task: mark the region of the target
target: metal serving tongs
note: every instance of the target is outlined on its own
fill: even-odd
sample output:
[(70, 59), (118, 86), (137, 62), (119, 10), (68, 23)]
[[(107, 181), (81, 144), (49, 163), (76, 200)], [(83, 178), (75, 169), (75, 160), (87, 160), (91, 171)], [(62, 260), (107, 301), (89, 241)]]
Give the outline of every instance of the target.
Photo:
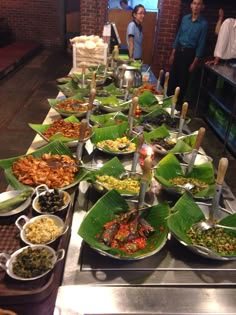
[(94, 88), (93, 87), (90, 91), (89, 99), (88, 110), (86, 116), (86, 120), (89, 121), (90, 119), (91, 114), (92, 110), (95, 97), (96, 93), (96, 89)]
[(186, 116), (188, 108), (188, 104), (189, 103), (185, 102), (183, 104), (181, 113), (179, 123), (179, 128), (177, 137), (178, 139), (181, 135), (182, 137), (183, 128), (185, 121)]
[(176, 87), (174, 94), (172, 98), (171, 113), (171, 117), (173, 120), (174, 116), (175, 109), (178, 99), (178, 98), (180, 91), (180, 87)]
[(194, 146), (191, 154), (191, 158), (189, 163), (188, 164), (186, 171), (186, 175), (187, 175), (192, 171), (196, 158), (197, 154), (202, 142), (203, 138), (205, 134), (206, 129), (203, 127), (201, 127), (198, 132)]
[(76, 158), (78, 162), (81, 162), (82, 160), (82, 156), (84, 141), (86, 133), (86, 129), (88, 128), (88, 121), (87, 119), (83, 119), (80, 124), (80, 129), (78, 142), (76, 152)]

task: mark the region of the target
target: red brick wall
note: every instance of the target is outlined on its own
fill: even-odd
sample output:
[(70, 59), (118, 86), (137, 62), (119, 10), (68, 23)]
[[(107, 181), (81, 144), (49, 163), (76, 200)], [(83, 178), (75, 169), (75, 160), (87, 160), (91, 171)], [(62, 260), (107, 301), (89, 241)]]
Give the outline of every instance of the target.
[[(160, 69), (168, 70), (168, 60), (172, 47), (172, 45), (178, 29), (179, 23), (183, 15), (190, 13), (190, 0), (159, 0), (159, 9), (157, 30), (156, 37), (156, 43), (154, 59), (153, 63), (152, 68), (155, 74), (159, 73)], [(205, 59), (209, 59), (212, 57), (217, 37), (214, 33), (216, 23), (218, 16), (218, 10), (221, 6), (225, 11), (225, 18), (232, 17), (236, 17), (236, 5), (235, 0), (204, 0), (205, 6), (203, 13), (207, 20), (209, 24), (208, 36), (206, 46), (205, 55)]]
[(81, 20), (80, 21), (80, 31), (81, 35), (97, 35), (101, 36), (102, 34), (103, 27), (105, 23), (107, 20), (107, 14), (108, 0), (81, 0), (80, 3)]
[(6, 17), (9, 25), (13, 32), (16, 39), (19, 40), (36, 40), (46, 45), (59, 45), (62, 43), (62, 39), (60, 35), (60, 9), (58, 5), (60, 1), (52, 0), (0, 0), (0, 16)]
[[(63, 32), (65, 13), (63, 7), (63, 0), (0, 0), (0, 16), (6, 17), (16, 39), (23, 40), (25, 39), (36, 40), (46, 45), (64, 45)], [(169, 56), (174, 39), (178, 28), (179, 22), (182, 16), (190, 12), (189, 4), (191, 0), (159, 0), (159, 9), (155, 51), (152, 68), (156, 74), (162, 69), (167, 69)], [(107, 21), (107, 8), (108, 0), (80, 0), (80, 31), (81, 35), (88, 35), (95, 34), (101, 36), (104, 23)], [(206, 55), (212, 55), (216, 39), (214, 33), (214, 29), (218, 14), (219, 7), (225, 8), (225, 17), (236, 17), (236, 9), (235, 0), (205, 0), (206, 7), (204, 13), (209, 23), (209, 33), (207, 43)]]
[(181, 0), (159, 0), (158, 7), (159, 12), (158, 13), (157, 29), (156, 36), (157, 36), (156, 43), (154, 59), (153, 63), (152, 68), (155, 73), (158, 73), (160, 69), (166, 69), (171, 48), (176, 32), (177, 27), (181, 11)]

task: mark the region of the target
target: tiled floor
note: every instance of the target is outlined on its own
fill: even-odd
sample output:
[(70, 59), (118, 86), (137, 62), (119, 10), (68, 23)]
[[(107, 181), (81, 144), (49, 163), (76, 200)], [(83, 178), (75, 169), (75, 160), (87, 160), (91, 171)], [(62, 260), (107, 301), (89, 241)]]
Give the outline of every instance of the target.
[[(1, 113), (0, 118), (0, 158), (6, 158), (20, 155), (26, 152), (36, 134), (28, 127), (28, 123), (41, 123), (44, 119), (49, 109), (47, 98), (54, 98), (58, 93), (55, 82), (56, 78), (66, 75), (69, 71), (72, 65), (72, 57), (63, 52), (43, 50), (34, 58), (15, 72), (0, 81), (0, 93), (1, 97), (0, 108)], [(225, 155), (229, 160), (229, 167), (226, 176), (226, 182), (236, 196), (236, 184), (234, 176), (236, 168), (236, 160), (229, 152), (223, 153), (223, 143), (216, 137), (214, 133), (201, 118), (192, 118), (189, 126), (192, 131), (206, 126), (206, 135), (203, 142), (203, 147), (208, 155), (213, 158), (215, 166), (217, 166), (220, 158)], [(7, 185), (2, 169), (0, 172), (0, 192), (4, 191)]]

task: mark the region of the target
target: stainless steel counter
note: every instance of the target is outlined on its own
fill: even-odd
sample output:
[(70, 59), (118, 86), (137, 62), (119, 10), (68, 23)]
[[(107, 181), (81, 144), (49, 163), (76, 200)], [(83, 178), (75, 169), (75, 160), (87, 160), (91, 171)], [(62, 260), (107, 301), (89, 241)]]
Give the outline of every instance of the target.
[[(171, 237), (164, 248), (158, 253), (148, 258), (138, 261), (122, 261), (103, 256), (96, 252), (83, 242), (77, 233), (86, 211), (98, 197), (96, 191), (86, 183), (81, 183), (79, 187), (79, 193), (73, 219), (71, 240), (68, 251), (62, 285), (59, 289), (57, 301), (57, 307), (61, 309), (61, 315), (68, 314), (236, 314), (236, 261), (223, 262), (206, 259), (191, 252)], [(235, 209), (234, 202), (234, 196), (230, 195), (230, 190), (225, 185), (225, 192), (227, 191), (231, 199), (230, 207)]]
[[(191, 252), (171, 237), (163, 249), (151, 257), (138, 261), (122, 261), (103, 256), (93, 250), (85, 244), (77, 233), (80, 225), (86, 212), (98, 198), (97, 192), (86, 183), (82, 182), (79, 186), (77, 202), (73, 218), (71, 239), (68, 250), (62, 284), (59, 288), (56, 304), (55, 315), (76, 314), (176, 314), (236, 314), (236, 261), (220, 262), (201, 257)], [(229, 188), (225, 183), (223, 190), (222, 206), (232, 212), (236, 209), (236, 201)], [(90, 158), (90, 164), (110, 159), (108, 155), (100, 155), (95, 152)], [(126, 158), (121, 161), (126, 164)]]

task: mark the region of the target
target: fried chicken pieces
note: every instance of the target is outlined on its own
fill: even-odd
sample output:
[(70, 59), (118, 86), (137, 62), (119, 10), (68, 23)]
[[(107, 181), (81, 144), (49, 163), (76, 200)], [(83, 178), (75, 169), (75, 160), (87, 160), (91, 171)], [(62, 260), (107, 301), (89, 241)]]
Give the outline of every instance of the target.
[[(32, 186), (36, 186), (42, 184), (46, 184), (50, 188), (61, 188), (70, 184), (73, 183), (75, 174), (78, 170), (78, 166), (75, 166), (75, 161), (70, 157), (66, 155), (53, 154), (49, 153), (48, 154), (44, 154), (39, 158), (29, 155), (25, 157), (21, 157), (18, 161), (14, 162), (12, 167), (13, 169), (13, 173), (21, 183)], [(50, 159), (63, 163), (70, 164), (69, 166), (59, 166), (55, 168), (50, 167), (46, 161)]]

